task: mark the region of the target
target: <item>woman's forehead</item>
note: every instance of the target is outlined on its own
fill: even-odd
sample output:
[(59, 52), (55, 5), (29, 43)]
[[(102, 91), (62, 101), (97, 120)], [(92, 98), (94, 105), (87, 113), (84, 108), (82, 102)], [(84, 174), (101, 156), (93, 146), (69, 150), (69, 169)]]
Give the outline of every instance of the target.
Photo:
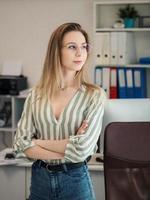
[(86, 40), (83, 34), (79, 31), (73, 31), (66, 33), (63, 38), (63, 43), (74, 43), (81, 44), (86, 42)]

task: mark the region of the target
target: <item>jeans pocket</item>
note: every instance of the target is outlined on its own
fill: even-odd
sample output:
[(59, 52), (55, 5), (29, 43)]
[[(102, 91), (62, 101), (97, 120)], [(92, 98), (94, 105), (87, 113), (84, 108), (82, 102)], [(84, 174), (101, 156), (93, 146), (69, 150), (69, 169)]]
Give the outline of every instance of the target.
[(68, 170), (67, 169), (66, 175), (72, 178), (80, 178), (80, 179), (86, 176), (87, 175), (87, 171), (86, 166), (81, 166), (81, 167)]

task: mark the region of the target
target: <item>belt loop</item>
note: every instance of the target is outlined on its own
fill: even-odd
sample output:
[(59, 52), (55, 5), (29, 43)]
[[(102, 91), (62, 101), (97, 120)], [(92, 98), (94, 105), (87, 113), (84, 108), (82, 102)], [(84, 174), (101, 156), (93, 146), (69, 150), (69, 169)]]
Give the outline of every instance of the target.
[(52, 171), (49, 169), (49, 164), (47, 163), (45, 168), (50, 172)]
[(67, 172), (68, 171), (67, 167), (65, 163), (62, 164), (62, 165), (65, 172)]
[(37, 160), (37, 163), (40, 168), (41, 166), (41, 160)]
[(85, 159), (84, 164), (87, 165), (87, 160), (86, 161)]
[(85, 160), (84, 162), (86, 166), (88, 162), (91, 158), (91, 156), (88, 156)]

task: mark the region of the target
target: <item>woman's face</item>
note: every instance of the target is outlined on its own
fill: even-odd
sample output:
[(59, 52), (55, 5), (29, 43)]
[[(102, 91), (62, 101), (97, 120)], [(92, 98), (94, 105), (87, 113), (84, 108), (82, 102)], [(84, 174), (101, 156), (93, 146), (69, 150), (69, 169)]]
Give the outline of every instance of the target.
[(87, 52), (88, 44), (87, 44), (84, 36), (81, 32), (77, 31), (72, 31), (65, 34), (62, 42), (61, 57), (61, 63), (63, 70), (67, 70), (76, 72), (81, 70), (81, 69), (86, 61), (87, 57)]

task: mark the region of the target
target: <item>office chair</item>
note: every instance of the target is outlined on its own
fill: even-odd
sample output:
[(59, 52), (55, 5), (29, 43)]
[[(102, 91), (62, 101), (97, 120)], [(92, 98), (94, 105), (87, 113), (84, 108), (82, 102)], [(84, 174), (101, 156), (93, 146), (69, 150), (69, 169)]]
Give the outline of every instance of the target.
[(112, 122), (107, 125), (105, 129), (104, 138), (104, 166), (105, 188), (105, 194), (106, 200), (150, 200), (150, 122)]

